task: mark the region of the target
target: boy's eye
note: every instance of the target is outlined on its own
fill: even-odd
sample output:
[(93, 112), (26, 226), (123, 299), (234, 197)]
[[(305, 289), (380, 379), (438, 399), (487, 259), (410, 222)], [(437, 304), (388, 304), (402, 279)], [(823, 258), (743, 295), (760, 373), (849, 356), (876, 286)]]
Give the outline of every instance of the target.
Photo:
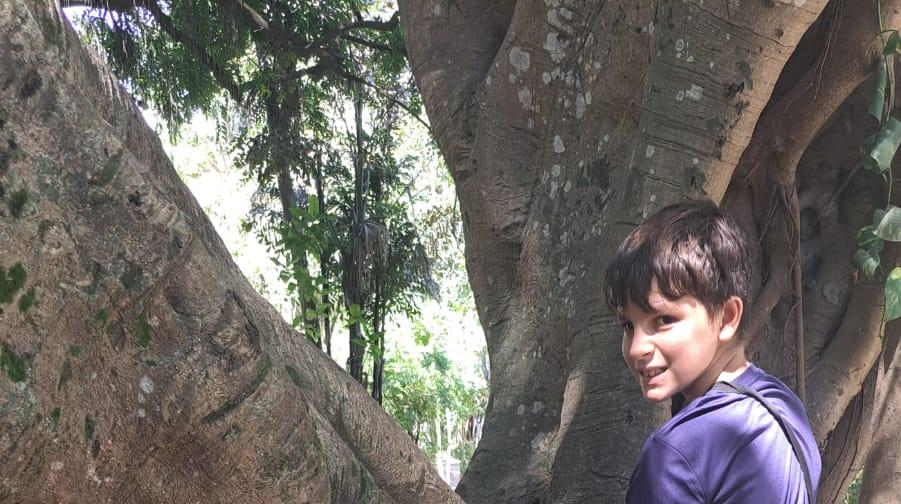
[(669, 325), (674, 323), (677, 321), (675, 317), (664, 315), (665, 316), (660, 316), (658, 319), (658, 324), (661, 325)]

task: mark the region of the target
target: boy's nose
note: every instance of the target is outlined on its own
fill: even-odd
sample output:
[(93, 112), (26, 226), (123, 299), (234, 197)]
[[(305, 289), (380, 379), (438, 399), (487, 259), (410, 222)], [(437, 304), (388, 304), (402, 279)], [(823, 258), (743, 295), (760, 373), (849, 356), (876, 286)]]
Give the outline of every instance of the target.
[(654, 349), (653, 344), (650, 338), (638, 328), (635, 328), (633, 332), (631, 344), (629, 350), (629, 357), (634, 362), (640, 362), (650, 360)]

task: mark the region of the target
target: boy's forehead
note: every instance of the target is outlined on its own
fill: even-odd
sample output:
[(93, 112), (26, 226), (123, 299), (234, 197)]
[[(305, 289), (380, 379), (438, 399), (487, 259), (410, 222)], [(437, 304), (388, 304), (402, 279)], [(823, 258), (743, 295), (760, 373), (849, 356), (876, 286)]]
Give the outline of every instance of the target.
[[(691, 296), (684, 296), (677, 299), (669, 299), (661, 293), (657, 287), (656, 282), (653, 282), (647, 294), (646, 303), (650, 309), (650, 313), (676, 308), (693, 308), (700, 302)], [(629, 313), (642, 312), (648, 312), (627, 297), (625, 306), (616, 308), (617, 313), (621, 318)]]

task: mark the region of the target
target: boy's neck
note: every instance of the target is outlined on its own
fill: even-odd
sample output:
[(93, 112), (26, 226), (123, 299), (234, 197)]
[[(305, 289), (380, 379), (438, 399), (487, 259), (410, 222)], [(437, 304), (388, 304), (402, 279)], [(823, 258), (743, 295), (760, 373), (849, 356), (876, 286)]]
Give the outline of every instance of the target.
[(730, 382), (744, 372), (748, 368), (750, 364), (746, 358), (743, 345), (739, 345), (726, 363), (716, 380), (717, 381), (726, 381)]
[(725, 347), (722, 347), (718, 357), (708, 370), (705, 376), (701, 376), (699, 385), (704, 388), (695, 387), (693, 391), (688, 389), (681, 391), (686, 403), (699, 396), (703, 395), (719, 381), (726, 381), (730, 382), (744, 372), (749, 367), (749, 363), (746, 358), (743, 344), (739, 342), (735, 342)]

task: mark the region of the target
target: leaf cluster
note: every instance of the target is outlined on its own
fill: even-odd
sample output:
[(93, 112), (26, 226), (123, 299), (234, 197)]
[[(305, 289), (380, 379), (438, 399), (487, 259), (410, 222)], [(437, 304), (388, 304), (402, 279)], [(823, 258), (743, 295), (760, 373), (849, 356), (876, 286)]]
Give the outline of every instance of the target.
[[(862, 166), (883, 176), (888, 186), (889, 200), (884, 208), (875, 209), (871, 224), (860, 229), (856, 239), (858, 247), (852, 259), (855, 266), (869, 279), (874, 279), (881, 265), (880, 255), (886, 242), (901, 242), (901, 209), (891, 204), (892, 182), (892, 162), (901, 143), (901, 121), (891, 115), (894, 108), (895, 85), (894, 78), (894, 57), (901, 53), (901, 36), (897, 30), (880, 33), (890, 35), (883, 39), (883, 50), (878, 61), (878, 66), (871, 94), (869, 113), (879, 121), (880, 128), (863, 142), (860, 150)], [(901, 268), (895, 267), (888, 273), (884, 284), (886, 305), (884, 315), (885, 322), (901, 317)]]

